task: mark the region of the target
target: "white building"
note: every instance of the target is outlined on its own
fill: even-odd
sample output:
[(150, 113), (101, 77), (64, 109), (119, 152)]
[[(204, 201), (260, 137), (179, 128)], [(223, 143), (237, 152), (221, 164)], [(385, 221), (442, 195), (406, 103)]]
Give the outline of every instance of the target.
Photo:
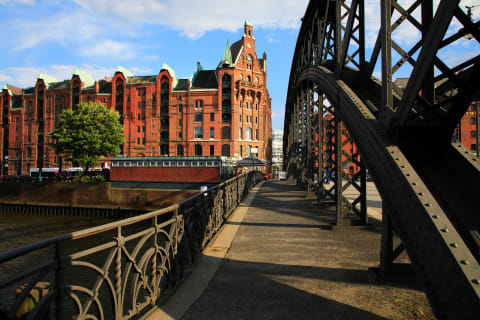
[(278, 170), (274, 168), (278, 168), (279, 172), (283, 170), (283, 130), (272, 130), (272, 171)]

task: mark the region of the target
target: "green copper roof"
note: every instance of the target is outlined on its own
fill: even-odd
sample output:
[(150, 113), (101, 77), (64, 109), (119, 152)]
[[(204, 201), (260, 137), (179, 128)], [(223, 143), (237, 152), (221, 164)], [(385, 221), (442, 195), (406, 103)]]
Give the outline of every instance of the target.
[(72, 75), (78, 75), (83, 83), (84, 83), (84, 88), (89, 87), (95, 84), (95, 83), (92, 77), (87, 73), (78, 69), (75, 69)]
[(245, 26), (249, 26), (253, 27), (253, 23), (250, 21), (246, 20), (245, 22)]
[(44, 81), (48, 89), (50, 83), (54, 83), (58, 81), (54, 78), (45, 74), (41, 73), (37, 76), (37, 79), (40, 79)]
[(7, 90), (10, 96), (13, 96), (12, 92), (8, 87), (6, 83), (5, 83), (2, 88), (2, 90)]
[(234, 67), (235, 65), (233, 62), (231, 50), (229, 45), (229, 41), (227, 40), (226, 46), (223, 57), (218, 66), (217, 67), (217, 68), (226, 67)]
[(172, 88), (175, 88), (177, 86), (178, 80), (178, 79), (173, 69), (165, 63), (164, 63), (161, 68), (161, 70), (167, 70), (172, 78), (173, 78)]
[(190, 82), (192, 85), (195, 81), (200, 71), (204, 70), (201, 64), (199, 63), (201, 62), (197, 62), (197, 65), (192, 76), (190, 80)]
[(116, 70), (116, 72), (121, 72), (124, 76), (125, 78), (132, 77), (133, 77), (133, 75), (130, 71), (125, 68), (121, 66), (118, 66)]

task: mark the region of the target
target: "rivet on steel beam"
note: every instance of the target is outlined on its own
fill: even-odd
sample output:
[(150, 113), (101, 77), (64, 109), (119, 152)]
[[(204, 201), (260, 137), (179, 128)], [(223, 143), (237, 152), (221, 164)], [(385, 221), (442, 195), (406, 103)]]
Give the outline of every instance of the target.
[(459, 244), (458, 246), (458, 243), (451, 243), (451, 245), (450, 243), (451, 247), (458, 248)]
[(460, 262), (465, 265), (468, 265), (469, 263), (469, 261), (467, 260), (461, 260)]
[(406, 176), (409, 177), (412, 175), (409, 173), (407, 173)]
[(426, 203), (425, 206), (427, 207), (431, 207), (431, 204), (430, 203)]
[(418, 184), (416, 182), (412, 182), (412, 185), (416, 186)]
[(423, 192), (419, 192), (418, 194), (419, 196), (423, 196), (425, 194)]
[(432, 216), (434, 219), (438, 219), (440, 217), (438, 215), (434, 215)]
[(403, 165), (402, 164), (401, 168), (405, 168), (407, 166)]
[(472, 282), (476, 284), (480, 284), (480, 280), (478, 279), (473, 279)]
[(448, 231), (449, 231), (447, 227), (444, 228), (440, 230), (443, 232), (448, 233)]

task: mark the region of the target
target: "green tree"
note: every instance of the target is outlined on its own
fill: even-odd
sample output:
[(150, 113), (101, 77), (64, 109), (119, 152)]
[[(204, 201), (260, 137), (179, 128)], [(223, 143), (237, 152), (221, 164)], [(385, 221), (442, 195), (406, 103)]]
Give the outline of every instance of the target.
[(120, 152), (120, 146), (125, 143), (124, 138), (123, 127), (119, 122), (119, 113), (107, 108), (99, 103), (87, 102), (89, 103), (80, 103), (74, 111), (70, 110), (64, 110), (60, 116), (54, 131), (47, 135), (53, 140), (48, 144), (53, 147), (56, 153), (65, 156), (66, 160), (83, 164), (87, 169), (97, 164), (97, 159), (102, 156), (118, 155)]

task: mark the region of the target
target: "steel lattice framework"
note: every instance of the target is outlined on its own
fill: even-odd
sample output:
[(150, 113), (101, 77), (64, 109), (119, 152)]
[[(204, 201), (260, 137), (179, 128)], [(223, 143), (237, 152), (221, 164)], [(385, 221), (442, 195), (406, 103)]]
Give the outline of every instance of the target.
[[(373, 48), (366, 48), (366, 0), (311, 0), (307, 8), (298, 37), (291, 69), (286, 107), (284, 131), (284, 160), (289, 176), (307, 187), (310, 194), (316, 186), (319, 200), (330, 198), (337, 204), (337, 225), (343, 225), (345, 201), (342, 193), (351, 183), (361, 194), (351, 207), (359, 215), (361, 223), (366, 223), (365, 165), (373, 177), (383, 203), (383, 230), (380, 274), (388, 274), (396, 258), (405, 248), (422, 283), (438, 318), (471, 319), (480, 314), (480, 220), (478, 194), (480, 183), (480, 160), (460, 145), (452, 145), (452, 136), (455, 128), (470, 104), (479, 94), (480, 60), (479, 54), (453, 65), (446, 62), (443, 53), (466, 35), (476, 44), (480, 43), (480, 22), (473, 23), (460, 7), (459, 0), (413, 1), (382, 0), (368, 7), (369, 13), (380, 17), (380, 28), (373, 38)], [(394, 37), (406, 24), (420, 35), (413, 44), (405, 45)], [(342, 182), (344, 162), (354, 163), (359, 169), (353, 177)], [(403, 91), (391, 79), (401, 70), (410, 79)], [(327, 186), (314, 183), (331, 174), (335, 182)], [(395, 249), (392, 244), (393, 230), (402, 238), (402, 244)], [(381, 70), (381, 81), (372, 76)]]

